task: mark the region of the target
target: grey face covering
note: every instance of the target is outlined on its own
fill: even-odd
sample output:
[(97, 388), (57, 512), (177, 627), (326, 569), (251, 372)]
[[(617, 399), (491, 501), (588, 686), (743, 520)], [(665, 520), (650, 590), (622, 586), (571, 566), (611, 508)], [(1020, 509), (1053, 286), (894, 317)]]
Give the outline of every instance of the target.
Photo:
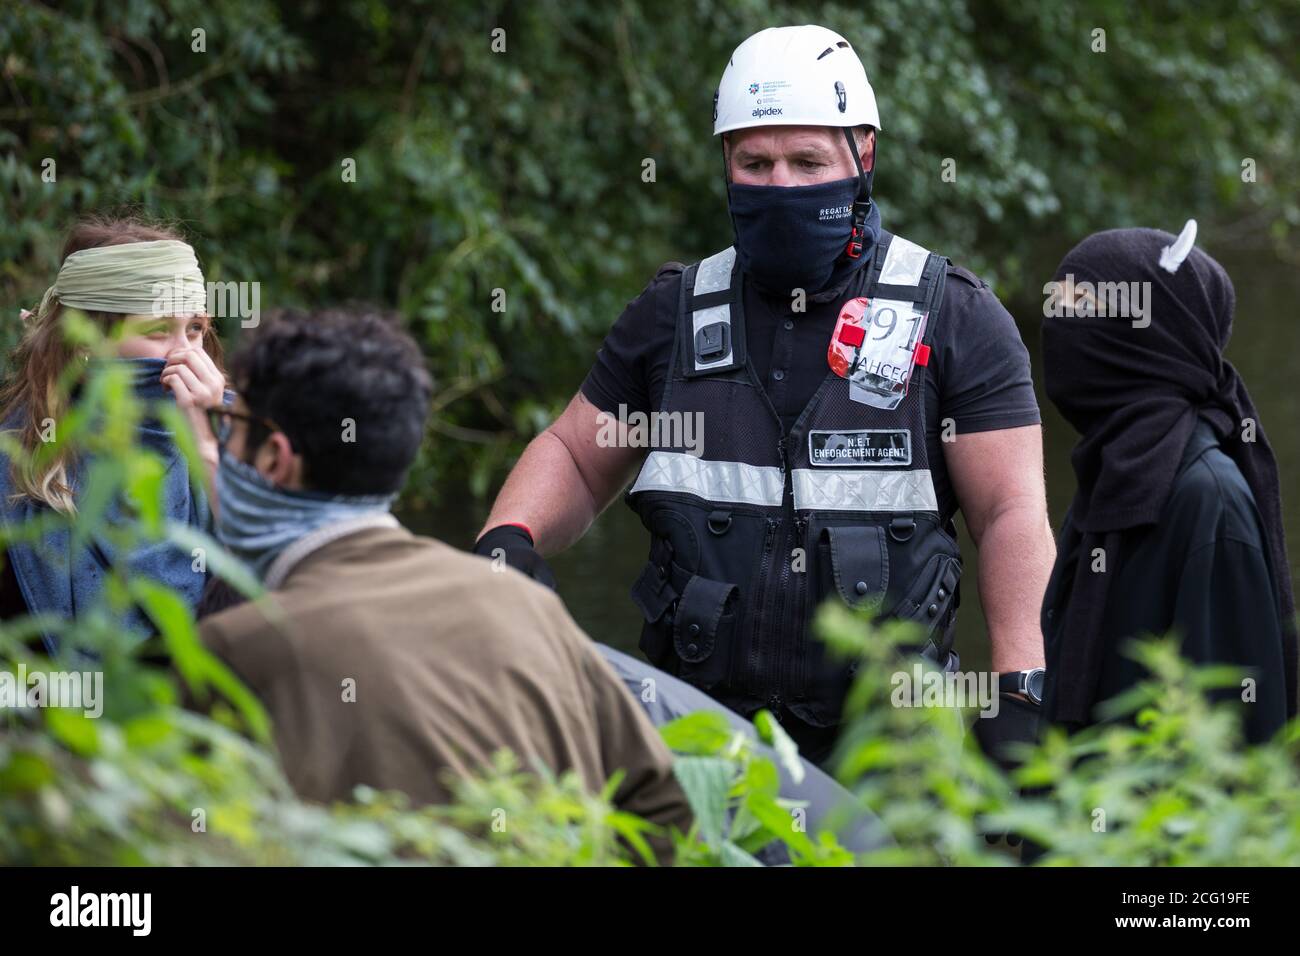
[(387, 514), (397, 495), (345, 496), (282, 489), (272, 483), (251, 466), (223, 450), (216, 478), (218, 510), (215, 529), (219, 540), (234, 554), (249, 564), (262, 581), (278, 555), (300, 538), (325, 526), (352, 519)]

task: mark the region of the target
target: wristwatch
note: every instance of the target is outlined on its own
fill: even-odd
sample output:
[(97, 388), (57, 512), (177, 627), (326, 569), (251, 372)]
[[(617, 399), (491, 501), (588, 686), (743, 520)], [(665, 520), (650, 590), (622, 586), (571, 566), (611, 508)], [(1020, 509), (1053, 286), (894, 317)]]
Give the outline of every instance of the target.
[(1043, 686), (1045, 677), (1045, 668), (1039, 667), (1027, 670), (999, 675), (999, 691), (1006, 693), (1021, 693), (1032, 703), (1041, 706)]

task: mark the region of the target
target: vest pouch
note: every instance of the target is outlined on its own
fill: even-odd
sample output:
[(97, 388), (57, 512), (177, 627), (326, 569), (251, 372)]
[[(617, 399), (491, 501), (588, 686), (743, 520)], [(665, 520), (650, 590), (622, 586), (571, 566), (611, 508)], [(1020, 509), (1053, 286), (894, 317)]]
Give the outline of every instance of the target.
[(671, 609), (680, 596), (673, 586), (673, 568), (670, 561), (650, 559), (645, 565), (633, 584), (630, 594), (633, 601), (642, 612), (645, 620), (639, 646), (649, 661), (662, 669), (666, 666), (670, 648)]
[(955, 633), (952, 627), (957, 605), (957, 589), (962, 571), (961, 559), (945, 554), (936, 554), (927, 563), (914, 588), (899, 604), (893, 613), (897, 618), (913, 622), (919, 626), (924, 636), (924, 642), (918, 649), (940, 661), (947, 659)]
[(708, 689), (728, 679), (738, 612), (739, 590), (737, 586), (694, 574), (677, 563), (673, 544), (665, 536), (652, 539), (651, 555), (631, 588), (631, 597), (646, 619), (638, 645), (651, 663), (703, 689)]
[(798, 656), (796, 696), (789, 706), (800, 719), (817, 726), (833, 726), (841, 719), (841, 707), (851, 680), (853, 662), (832, 653), (825, 643), (812, 633), (811, 620), (818, 602), (837, 599), (854, 608), (865, 603), (883, 601), (890, 577), (890, 563), (885, 529), (876, 523), (825, 527), (816, 532), (816, 589), (804, 620), (804, 635)]
[(738, 588), (733, 584), (716, 581), (695, 575), (687, 582), (678, 601), (673, 617), (673, 646), (679, 662), (678, 674), (693, 684), (706, 690), (727, 679), (732, 656)]
[(824, 528), (819, 538), (818, 551), (819, 597), (824, 599), (834, 592), (849, 606), (856, 606), (865, 602), (883, 600), (889, 581), (890, 561), (884, 529), (878, 525), (868, 524)]

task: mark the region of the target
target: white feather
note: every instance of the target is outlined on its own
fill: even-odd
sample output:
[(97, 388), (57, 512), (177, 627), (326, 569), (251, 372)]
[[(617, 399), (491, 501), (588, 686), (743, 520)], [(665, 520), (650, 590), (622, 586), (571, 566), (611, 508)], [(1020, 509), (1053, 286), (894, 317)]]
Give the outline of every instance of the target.
[(1159, 266), (1172, 274), (1176, 272), (1191, 251), (1195, 244), (1197, 229), (1196, 219), (1189, 219), (1181, 232), (1172, 245), (1163, 248), (1159, 260)]

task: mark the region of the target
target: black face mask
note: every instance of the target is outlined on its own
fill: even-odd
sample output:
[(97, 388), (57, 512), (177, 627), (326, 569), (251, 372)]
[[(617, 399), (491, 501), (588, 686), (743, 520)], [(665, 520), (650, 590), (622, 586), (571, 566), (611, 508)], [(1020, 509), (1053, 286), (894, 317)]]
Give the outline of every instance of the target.
[(797, 287), (812, 295), (846, 279), (868, 260), (881, 226), (877, 208), (873, 202), (866, 223), (861, 257), (851, 259), (845, 253), (852, 229), (853, 206), (859, 191), (859, 178), (853, 177), (814, 185), (788, 187), (729, 184), (729, 199), (736, 237), (736, 248), (742, 267), (754, 283), (769, 294), (788, 295)]

